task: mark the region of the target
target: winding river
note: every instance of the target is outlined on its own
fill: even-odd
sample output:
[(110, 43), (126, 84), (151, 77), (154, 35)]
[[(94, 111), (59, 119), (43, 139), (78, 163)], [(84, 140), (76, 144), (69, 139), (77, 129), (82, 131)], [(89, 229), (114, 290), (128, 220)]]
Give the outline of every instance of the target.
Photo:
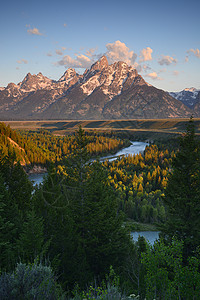
[[(109, 155), (101, 158), (100, 161), (102, 161), (107, 160), (112, 161), (123, 155), (127, 156), (130, 154), (139, 154), (140, 152), (142, 153), (145, 149), (145, 148), (148, 144), (149, 143), (132, 141), (130, 146), (122, 149), (115, 154), (113, 155)], [(39, 174), (35, 173), (29, 175), (29, 179), (32, 181), (34, 186), (37, 185), (38, 185), (43, 182), (44, 176), (47, 174), (45, 173), (41, 173)]]
[(140, 152), (143, 153), (143, 150), (144, 152), (146, 146), (150, 144), (149, 143), (143, 142), (132, 141), (130, 146), (122, 149), (115, 154), (113, 155), (109, 155), (104, 157), (100, 159), (101, 161), (106, 160), (112, 161), (123, 155), (128, 156), (130, 154), (139, 154)]
[[(127, 156), (130, 154), (136, 154), (143, 153), (143, 152), (148, 144), (149, 143), (132, 141), (130, 146), (122, 149), (115, 154), (113, 155), (109, 155), (101, 158), (100, 160), (102, 161), (107, 160), (112, 161), (123, 155)], [(138, 232), (132, 232), (131, 235), (134, 241), (138, 241), (137, 240), (139, 236), (143, 236), (152, 246), (155, 241), (155, 240), (159, 238), (159, 232), (157, 231), (142, 231)], [(47, 174), (45, 173), (41, 174), (33, 174), (29, 175), (29, 179), (32, 181), (34, 186), (42, 183), (45, 175)]]

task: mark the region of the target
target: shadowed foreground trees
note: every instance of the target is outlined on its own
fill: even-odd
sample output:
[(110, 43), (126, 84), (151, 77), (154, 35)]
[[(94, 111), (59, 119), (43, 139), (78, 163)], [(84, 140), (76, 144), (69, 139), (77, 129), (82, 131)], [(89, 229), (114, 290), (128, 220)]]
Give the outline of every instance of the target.
[(180, 143), (180, 147), (173, 161), (172, 168), (172, 173), (169, 177), (169, 181), (165, 193), (164, 201), (168, 211), (168, 219), (162, 229), (165, 238), (171, 241), (173, 236), (183, 241), (185, 257), (189, 257), (199, 244), (200, 238), (200, 161), (200, 147), (195, 135), (195, 130), (193, 120), (191, 118), (187, 127), (187, 132), (182, 137)]
[(21, 250), (18, 246), (18, 242), (19, 236), (21, 232), (23, 223), (26, 219), (26, 215), (27, 211), (31, 209), (31, 199), (32, 185), (20, 164), (19, 163), (15, 164), (13, 157), (5, 156), (0, 152), (0, 256), (0, 270), (5, 270), (10, 271), (21, 258)]
[(153, 248), (147, 248), (146, 252), (142, 254), (142, 263), (145, 275), (145, 293), (146, 299), (156, 299), (171, 300), (184, 299), (188, 300), (192, 299), (197, 300), (199, 299), (200, 291), (200, 272), (199, 274), (200, 261), (199, 257), (189, 256), (186, 262), (183, 255), (184, 251), (184, 243), (173, 238), (172, 241), (168, 246), (162, 240), (158, 241), (154, 244)]
[(46, 180), (42, 188), (38, 190), (35, 196), (35, 206), (38, 212), (44, 219), (44, 233), (47, 239), (51, 239), (49, 251), (50, 260), (57, 263), (58, 271), (67, 286), (73, 286), (76, 281), (83, 286), (87, 283), (95, 278), (102, 279), (109, 270), (111, 264), (115, 268), (122, 267), (126, 258), (126, 254), (129, 249), (130, 238), (123, 226), (123, 219), (119, 213), (114, 189), (110, 185), (106, 169), (98, 162), (88, 163), (88, 154), (86, 148), (87, 140), (81, 127), (76, 135), (77, 147), (74, 155), (65, 160), (63, 165), (53, 172)]
[[(89, 158), (87, 150), (87, 139), (81, 127), (76, 135), (76, 146), (72, 155), (68, 156), (58, 167), (52, 167), (42, 186), (37, 187), (35, 193), (31, 194), (32, 189), (26, 175), (19, 164), (15, 164), (11, 157), (1, 157), (0, 164), (0, 265), (1, 277), (0, 292), (12, 292), (16, 299), (34, 299), (36, 292), (47, 295), (46, 299), (59, 299), (57, 287), (50, 269), (44, 267), (40, 264), (38, 270), (33, 263), (35, 255), (40, 259), (47, 259), (63, 288), (70, 291), (70, 297), (74, 287), (78, 284), (81, 289), (85, 289), (96, 279), (96, 283), (88, 288), (88, 293), (80, 292), (77, 299), (91, 299), (90, 294), (96, 300), (99, 292), (103, 299), (121, 299), (121, 294), (115, 287), (110, 298), (101, 294), (108, 291), (103, 288), (104, 284), (102, 280), (106, 278), (111, 266), (120, 277), (121, 283), (126, 291), (138, 293), (141, 299), (198, 299), (200, 291), (200, 277), (199, 273), (200, 263), (198, 247), (200, 238), (199, 204), (200, 186), (199, 168), (200, 164), (199, 153), (199, 145), (196, 140), (193, 123), (191, 119), (186, 135), (182, 137), (179, 151), (176, 155), (166, 191), (166, 196), (164, 200), (168, 210), (168, 219), (163, 228), (164, 243), (161, 239), (152, 247), (148, 246), (143, 239), (139, 239), (138, 243), (133, 244), (123, 225), (123, 219), (119, 211), (119, 198), (108, 172), (106, 165), (98, 162), (89, 163)], [(155, 160), (161, 159), (161, 163), (166, 163), (163, 155), (158, 155), (157, 147), (148, 147), (144, 159), (142, 155), (116, 161), (119, 166), (133, 160), (138, 160), (138, 169), (155, 164)], [(133, 185), (137, 184), (139, 190), (136, 196), (139, 204), (139, 196), (142, 192), (143, 182), (147, 183), (153, 177), (158, 180), (161, 172), (159, 165), (156, 171), (148, 169), (147, 178), (140, 173), (134, 175)], [(38, 286), (34, 286), (34, 276), (41, 280)], [(135, 195), (132, 191), (129, 195), (130, 199), (134, 199)], [(25, 264), (19, 264), (15, 270), (16, 264), (20, 261)], [(125, 174), (124, 183), (129, 180)], [(117, 176), (122, 173), (119, 167)], [(102, 288), (98, 288), (98, 283), (102, 284)], [(113, 173), (115, 177), (115, 169), (113, 164)], [(152, 150), (156, 155), (151, 155)]]

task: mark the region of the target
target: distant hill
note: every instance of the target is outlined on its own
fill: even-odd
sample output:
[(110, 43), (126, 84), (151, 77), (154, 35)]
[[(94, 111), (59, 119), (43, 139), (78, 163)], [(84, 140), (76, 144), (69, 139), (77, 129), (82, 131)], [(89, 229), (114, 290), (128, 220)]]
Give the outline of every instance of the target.
[(124, 62), (119, 62), (109, 65), (106, 57), (102, 56), (98, 61), (93, 64), (89, 70), (85, 70), (84, 74), (80, 75), (73, 69), (69, 68), (58, 81), (52, 80), (44, 76), (40, 73), (36, 75), (27, 74), (23, 81), (17, 84), (11, 83), (5, 88), (0, 88), (0, 120), (59, 120), (81, 120), (86, 119), (90, 120), (133, 119), (139, 119), (176, 118), (185, 117), (189, 118), (192, 114), (196, 117), (200, 116), (200, 111), (199, 106), (195, 109), (182, 102), (173, 95), (149, 85), (135, 69)]

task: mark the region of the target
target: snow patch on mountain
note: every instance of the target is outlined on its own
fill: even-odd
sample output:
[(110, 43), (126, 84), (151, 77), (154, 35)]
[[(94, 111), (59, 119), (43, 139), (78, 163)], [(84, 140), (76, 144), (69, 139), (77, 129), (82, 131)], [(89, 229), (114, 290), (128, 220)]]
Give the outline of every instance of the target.
[(193, 87), (191, 88), (186, 88), (183, 90), (179, 92), (169, 92), (170, 95), (176, 99), (182, 102), (186, 105), (191, 108), (192, 107), (196, 104), (196, 99), (198, 94), (200, 90)]
[[(136, 69), (120, 61), (109, 65), (106, 56), (103, 56), (81, 75), (71, 68), (67, 69), (63, 75), (59, 80), (53, 80), (46, 77), (41, 73), (31, 75), (29, 72), (23, 80), (23, 81), (17, 84), (11, 83), (5, 88), (0, 88), (0, 113), (3, 118), (15, 118), (15, 115), (30, 119), (34, 118), (85, 119), (136, 118), (158, 118), (169, 117), (190, 116), (194, 106), (190, 109), (172, 97), (167, 93), (154, 87), (150, 88), (143, 78), (138, 74)], [(183, 90), (181, 95), (190, 93), (190, 100), (196, 101), (197, 90), (193, 88)], [(174, 97), (179, 97), (174, 93), (169, 93)], [(199, 112), (195, 112), (196, 116)]]
[(90, 78), (89, 78), (86, 83), (82, 84), (81, 87), (81, 88), (85, 94), (90, 95), (100, 84), (98, 78), (99, 80), (99, 76), (94, 76)]

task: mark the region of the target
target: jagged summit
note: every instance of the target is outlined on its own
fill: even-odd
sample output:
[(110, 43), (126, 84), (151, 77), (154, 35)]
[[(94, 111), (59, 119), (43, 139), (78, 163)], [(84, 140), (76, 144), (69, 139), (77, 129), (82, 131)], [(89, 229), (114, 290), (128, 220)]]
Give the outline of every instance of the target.
[[(80, 76), (73, 68), (67, 69), (63, 75), (58, 81), (47, 78), (40, 71), (37, 75), (28, 73), (22, 81), (16, 85), (11, 82), (7, 87), (0, 90), (0, 119), (4, 120), (15, 119), (98, 119), (123, 119), (185, 117), (190, 117), (192, 113), (196, 116), (200, 115), (200, 107), (194, 112), (180, 101), (175, 99), (168, 93), (149, 85), (134, 68), (126, 63), (121, 61), (109, 65), (105, 54)], [(189, 91), (184, 92), (191, 93)]]
[(73, 77), (78, 75), (75, 70), (76, 69), (70, 68), (68, 68), (63, 75), (58, 81), (61, 81), (68, 80)]
[(198, 90), (197, 89), (193, 87), (189, 88), (185, 88), (184, 91), (194, 92)]
[(108, 61), (106, 57), (107, 56), (102, 56), (99, 60), (92, 65), (90, 69), (90, 73), (92, 71), (101, 71), (109, 66)]

